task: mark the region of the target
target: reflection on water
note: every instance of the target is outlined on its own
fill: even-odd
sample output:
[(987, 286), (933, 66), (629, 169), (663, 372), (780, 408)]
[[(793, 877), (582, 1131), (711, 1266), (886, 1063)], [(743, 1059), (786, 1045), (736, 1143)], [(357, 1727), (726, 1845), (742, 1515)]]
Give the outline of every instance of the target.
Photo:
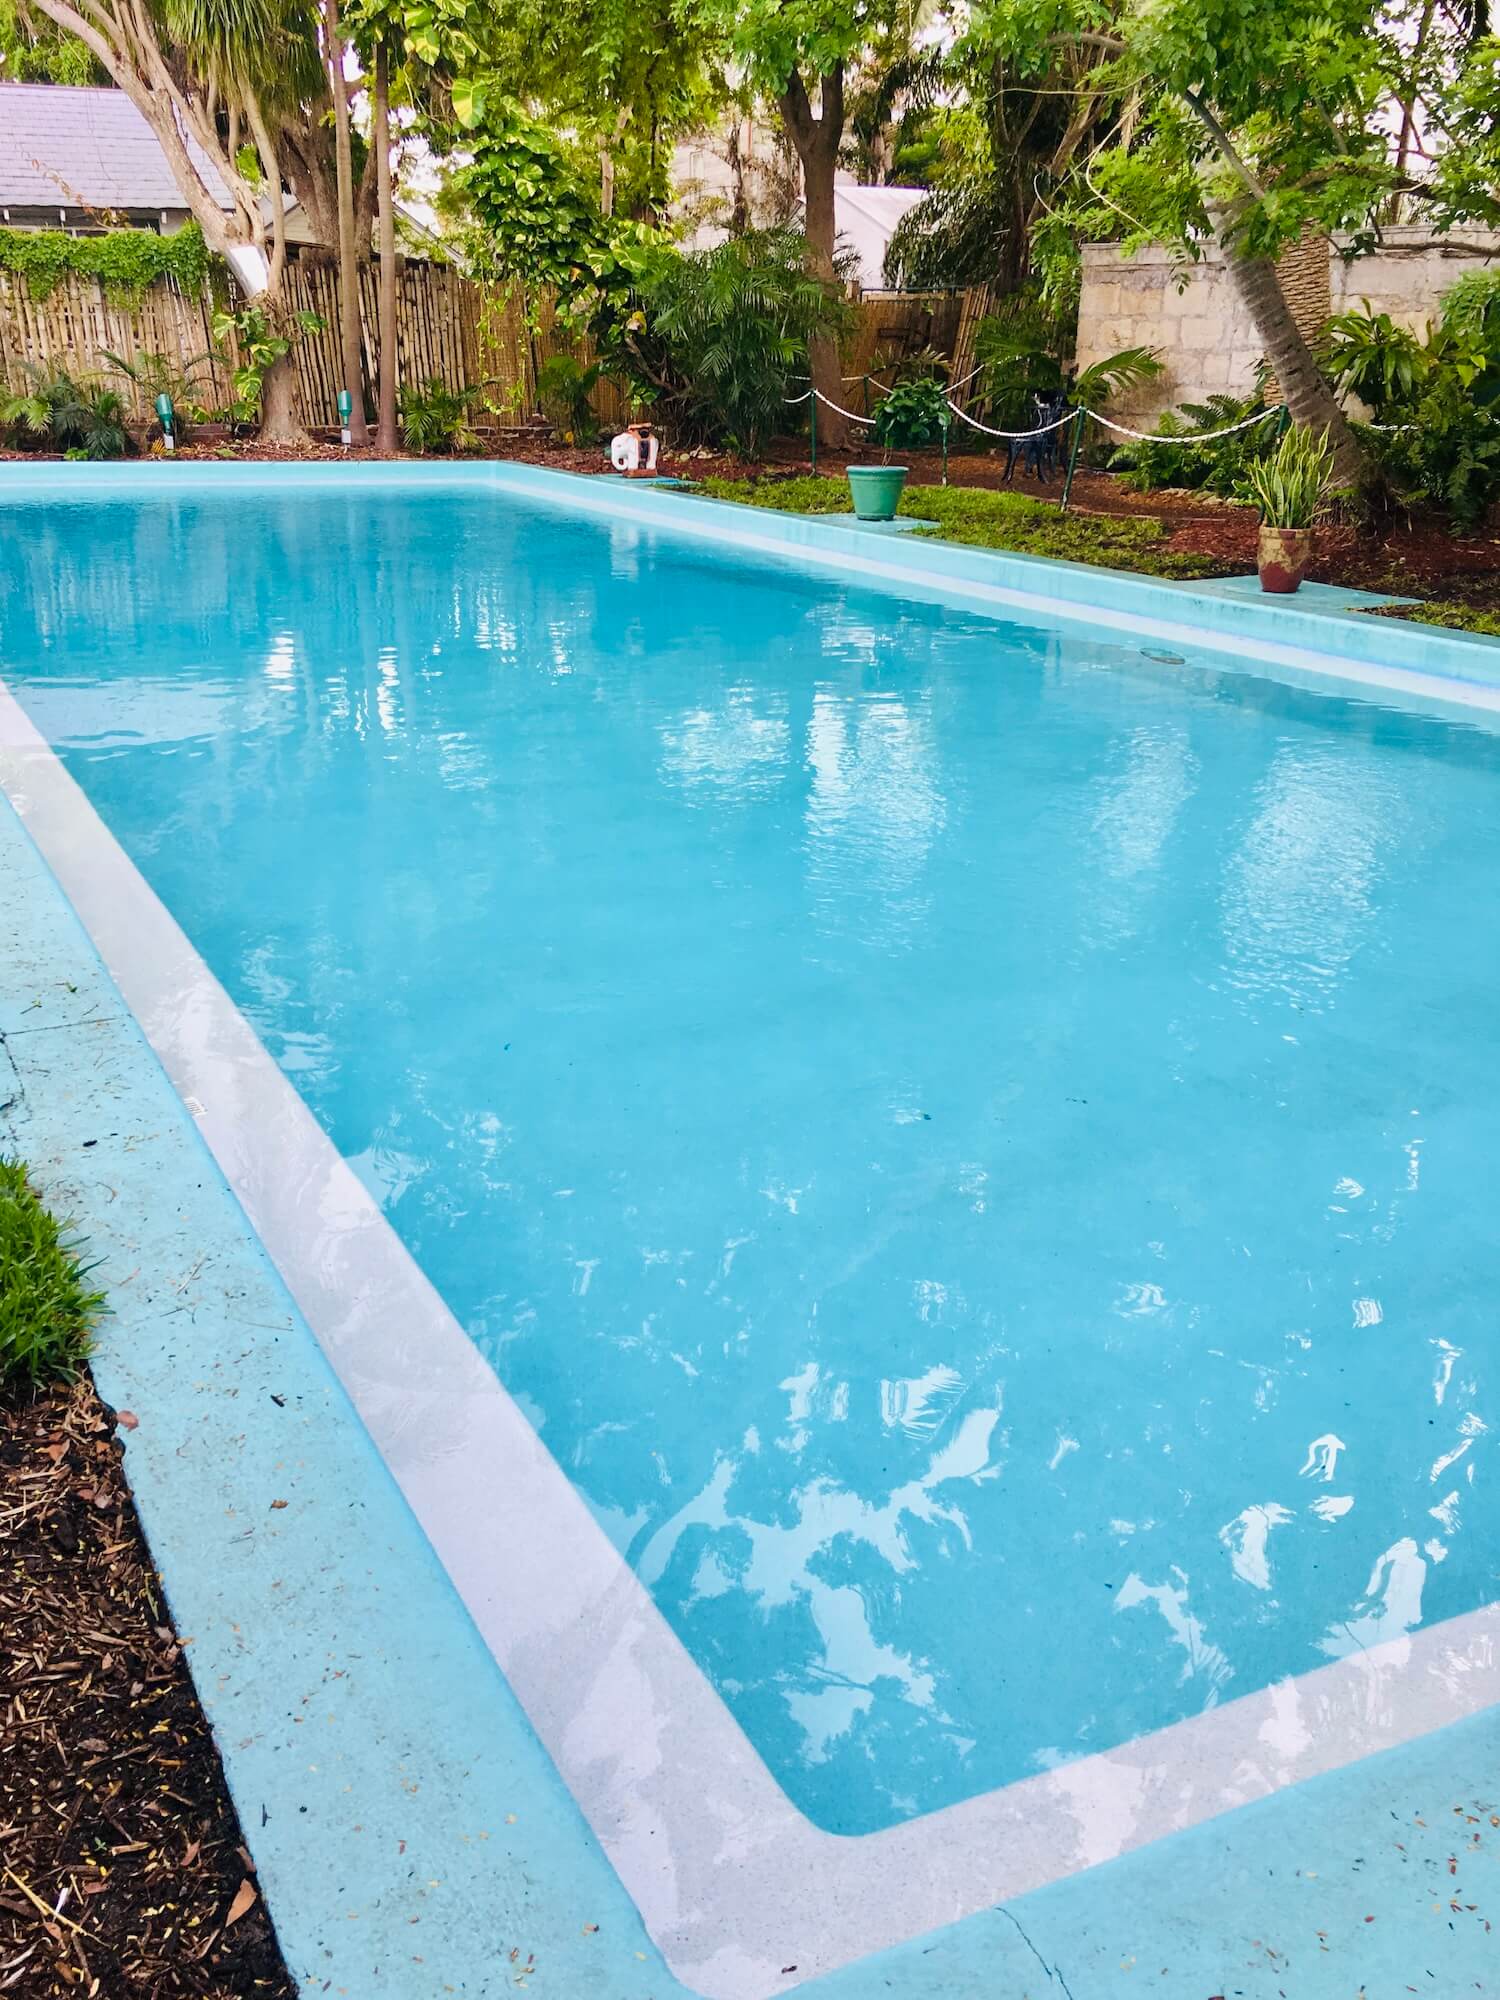
[(485, 498), (325, 496), (32, 511), (0, 617), (0, 655), (22, 698), (417, 1254), (797, 1801), (825, 1826), (860, 1832), (1068, 1760), (1493, 1597), (1494, 1267), (1486, 1196), (1495, 1174), (1500, 758), (1490, 735), (1193, 665), (1165, 671), (1112, 644), (917, 608)]

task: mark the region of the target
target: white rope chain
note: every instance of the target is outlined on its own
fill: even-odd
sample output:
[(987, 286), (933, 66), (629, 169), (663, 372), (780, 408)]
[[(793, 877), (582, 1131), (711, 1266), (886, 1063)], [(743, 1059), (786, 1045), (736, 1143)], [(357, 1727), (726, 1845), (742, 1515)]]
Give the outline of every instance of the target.
[(1118, 424), (1096, 412), (1087, 413), (1098, 423), (1119, 434), (1136, 440), (1175, 445), (1198, 445), (1226, 437), (1260, 422), (1271, 416), (1279, 416), (1281, 406), (1274, 406), (1240, 422), (1216, 431), (1187, 433), (1176, 435), (1161, 432), (1143, 433)]
[(949, 399), (945, 399), (950, 410), (963, 421), (987, 435), (1008, 440), (1023, 440), (1048, 434), (1075, 420), (1079, 413), (1076, 409), (1067, 411), (1061, 418), (1037, 429), (1019, 432), (996, 429), (970, 416)]

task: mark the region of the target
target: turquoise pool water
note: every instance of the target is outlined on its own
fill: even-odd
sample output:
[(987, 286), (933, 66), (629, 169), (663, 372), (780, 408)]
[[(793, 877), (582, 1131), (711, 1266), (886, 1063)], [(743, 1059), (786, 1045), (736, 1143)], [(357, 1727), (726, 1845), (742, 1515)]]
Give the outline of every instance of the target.
[(28, 508), (0, 618), (0, 668), (500, 1373), (793, 1798), (825, 1828), (863, 1833), (1087, 1753), (1500, 1596), (1488, 1354), (1495, 1340), (1490, 1210), (1496, 1148), (1500, 740), (1482, 728), (1244, 676), (1211, 655), (1169, 668), (1106, 636), (999, 623), (488, 496), (322, 495)]

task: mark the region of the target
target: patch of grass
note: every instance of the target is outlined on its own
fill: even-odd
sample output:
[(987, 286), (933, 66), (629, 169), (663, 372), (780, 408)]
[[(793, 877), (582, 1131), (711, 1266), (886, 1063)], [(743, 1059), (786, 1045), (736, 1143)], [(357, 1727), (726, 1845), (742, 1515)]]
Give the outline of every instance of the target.
[(0, 1391), (26, 1393), (76, 1377), (89, 1351), (91, 1328), (105, 1306), (104, 1294), (87, 1286), (89, 1267), (81, 1265), (70, 1230), (42, 1205), (20, 1160), (0, 1158)]
[[(1059, 512), (1057, 504), (1023, 494), (982, 488), (923, 486), (905, 489), (899, 514), (937, 524), (925, 537), (1004, 552), (1024, 554), (1165, 577), (1192, 579), (1235, 573), (1243, 565), (1166, 548), (1169, 532), (1160, 521), (1148, 516), (1111, 517)], [(693, 490), (707, 497), (797, 514), (852, 514), (848, 485), (842, 478), (801, 476), (787, 479), (728, 480), (707, 478)]]
[(1500, 612), (1450, 600), (1432, 600), (1423, 603), (1371, 608), (1371, 615), (1408, 620), (1500, 639)]

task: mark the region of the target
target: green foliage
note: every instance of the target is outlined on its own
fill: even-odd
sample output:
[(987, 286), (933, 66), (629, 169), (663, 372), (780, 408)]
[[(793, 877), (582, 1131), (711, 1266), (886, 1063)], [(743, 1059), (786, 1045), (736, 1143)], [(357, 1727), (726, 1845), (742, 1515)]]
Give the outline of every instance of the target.
[(0, 79), (79, 86), (101, 85), (106, 79), (88, 47), (75, 36), (65, 33), (14, 0), (0, 0)]
[(78, 381), (61, 371), (48, 372), (34, 364), (26, 364), (33, 386), (0, 404), (0, 428), (7, 432), (19, 448), (57, 451), (66, 456), (96, 460), (119, 459), (135, 448), (126, 426), (124, 405), (117, 394), (102, 384)]
[(87, 1284), (90, 1268), (79, 1263), (77, 1240), (43, 1206), (20, 1160), (0, 1156), (0, 1389), (10, 1394), (31, 1394), (53, 1383), (75, 1379), (89, 1353), (91, 1330), (105, 1306), (105, 1295)]
[(751, 232), (699, 253), (660, 252), (645, 272), (639, 289), (644, 339), (632, 338), (628, 349), (648, 391), (664, 402), (686, 432), (724, 442), (744, 455), (756, 455), (786, 421), (793, 377), (806, 374), (809, 341), (819, 333), (838, 334), (847, 323), (849, 309), (804, 270), (802, 237), (792, 230)]
[(1333, 316), (1326, 324), (1319, 343), (1319, 357), (1326, 374), (1336, 386), (1357, 396), (1371, 409), (1377, 421), (1397, 407), (1407, 405), (1428, 372), (1429, 361), (1422, 341), (1383, 312), (1373, 312), (1366, 300), (1361, 308)]
[(237, 404), (233, 414), (241, 420), (249, 420), (259, 408), (266, 375), (307, 335), (323, 331), (325, 323), (316, 313), (278, 311), (264, 301), (246, 304), (236, 312), (218, 311), (213, 316), (211, 332), (232, 363), (232, 378)]
[(951, 421), (945, 384), (929, 375), (898, 382), (882, 399), (876, 411), (873, 433), (874, 442), (884, 450), (920, 448), (940, 443)]
[(1460, 280), (1444, 298), (1439, 323), (1423, 342), (1381, 313), (1347, 313), (1330, 321), (1323, 348), (1332, 376), (1370, 406), (1376, 423), (1362, 437), (1399, 496), (1408, 504), (1431, 504), (1447, 512), (1460, 532), (1477, 528), (1500, 497), (1500, 273), (1475, 272)]
[(107, 367), (133, 383), (144, 401), (154, 410), (157, 399), (164, 393), (172, 400), (176, 419), (175, 428), (179, 440), (186, 441), (192, 425), (206, 421), (207, 408), (202, 395), (212, 388), (211, 354), (204, 354), (182, 364), (159, 350), (143, 350), (133, 360), (105, 349), (100, 357)]
[(1090, 411), (1101, 410), (1115, 392), (1139, 385), (1160, 375), (1164, 365), (1154, 350), (1134, 346), (1102, 358), (1077, 374), (1068, 385), (1069, 400), (1075, 405)]
[(1500, 639), (1500, 613), (1456, 600), (1430, 600), (1423, 603), (1384, 607), (1371, 607), (1371, 614), (1416, 622)]
[(1247, 467), (1237, 497), (1256, 507), (1265, 526), (1289, 529), (1301, 529), (1311, 527), (1330, 490), (1334, 457), (1327, 436), (1295, 424), (1285, 432), (1273, 453)]
[(510, 99), (492, 103), (470, 138), (473, 160), (458, 176), (482, 231), (490, 275), (502, 279), (519, 278), (572, 291), (581, 281), (604, 277), (611, 262), (606, 224), (593, 197), (582, 186), (570, 155), (556, 134)]
[(128, 304), (137, 300), (149, 285), (163, 278), (174, 278), (189, 295), (200, 291), (207, 273), (207, 252), (200, 229), (191, 223), (171, 236), (143, 230), (115, 230), (99, 236), (73, 237), (59, 231), (0, 228), (0, 267), (24, 277), (30, 298), (44, 300), (69, 273), (99, 277), (111, 299)]
[(537, 373), (537, 395), (542, 412), (557, 433), (573, 442), (596, 435), (599, 427), (589, 400), (602, 375), (602, 366), (596, 362), (586, 367), (571, 355), (560, 353), (550, 356)]
[[(1009, 491), (924, 485), (905, 489), (898, 509), (903, 516), (936, 522), (934, 538), (987, 549), (1077, 562), (1147, 574), (1188, 578), (1224, 574), (1238, 566), (1212, 558), (1178, 553), (1164, 547), (1168, 532), (1155, 519), (1062, 514), (1055, 505)], [(697, 490), (709, 497), (793, 513), (846, 514), (853, 511), (848, 485), (843, 478), (811, 477), (746, 481), (708, 479)]]
[[(1233, 497), (1246, 478), (1251, 465), (1275, 449), (1278, 433), (1261, 393), (1242, 398), (1216, 393), (1204, 403), (1188, 404), (1161, 417), (1154, 438), (1126, 443), (1110, 456), (1109, 469), (1124, 474), (1124, 484), (1144, 493), (1165, 488), (1203, 490), (1225, 499)], [(1239, 425), (1262, 410), (1267, 420), (1205, 443), (1195, 441), (1203, 435)]]
[(404, 442), (408, 450), (421, 455), (467, 448), (473, 440), (468, 423), (475, 407), (483, 398), (485, 385), (474, 385), (458, 390), (450, 389), (440, 377), (433, 376), (422, 386), (403, 385), (398, 393), (398, 406)]
[(999, 424), (1022, 429), (1035, 417), (1034, 396), (1064, 393), (1072, 405), (1093, 411), (1103, 408), (1113, 393), (1157, 377), (1164, 367), (1154, 351), (1136, 346), (1102, 358), (1075, 376), (1068, 374), (1059, 353), (1067, 334), (1061, 322), (1034, 290), (1006, 301), (1001, 311), (981, 321), (975, 333), (975, 357), (984, 372), (981, 380)]

